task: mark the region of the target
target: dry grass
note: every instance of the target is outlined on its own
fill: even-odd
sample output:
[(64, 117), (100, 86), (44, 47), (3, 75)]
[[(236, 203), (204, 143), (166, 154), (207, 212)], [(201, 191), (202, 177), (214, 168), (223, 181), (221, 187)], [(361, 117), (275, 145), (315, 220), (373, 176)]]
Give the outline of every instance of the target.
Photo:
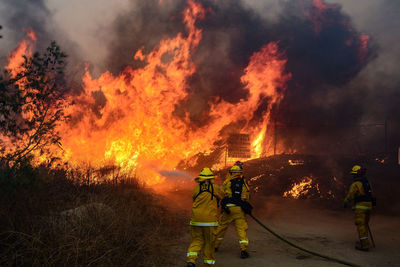
[(139, 183), (120, 184), (116, 185), (104, 183), (89, 186), (80, 184), (65, 178), (62, 173), (53, 173), (49, 182), (43, 182), (30, 187), (24, 187), (18, 188), (12, 192), (5, 192), (0, 194), (0, 266), (18, 265), (43, 266), (79, 266), (83, 265), (118, 266), (174, 266), (173, 252), (169, 248), (177, 244), (185, 222), (179, 214), (173, 214), (164, 206), (163, 199), (147, 191)]

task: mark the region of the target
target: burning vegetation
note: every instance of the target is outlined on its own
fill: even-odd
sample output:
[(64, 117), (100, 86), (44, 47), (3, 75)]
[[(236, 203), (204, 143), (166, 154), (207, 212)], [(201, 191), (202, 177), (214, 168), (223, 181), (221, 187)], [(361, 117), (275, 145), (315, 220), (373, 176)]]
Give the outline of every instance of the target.
[[(353, 30), (350, 20), (341, 14), (338, 6), (326, 4), (322, 1), (300, 1), (292, 7), (287, 6), (288, 12), (292, 10), (303, 10), (298, 19), (311, 25), (303, 27), (312, 35), (311, 42), (325, 42), (325, 34), (340, 29), (345, 35), (340, 46), (354, 56), (350, 71), (338, 67), (335, 73), (315, 73), (323, 61), (330, 59), (319, 58), (309, 63), (314, 66), (297, 68), (306, 61), (297, 61), (298, 47), (292, 39), (303, 38), (293, 33), (295, 25), (278, 26), (286, 30), (283, 35), (271, 35), (266, 28), (258, 27), (263, 34), (255, 43), (246, 48), (242, 40), (227, 39), (232, 47), (237, 44), (244, 51), (234, 54), (227, 49), (225, 58), (215, 57), (223, 61), (215, 62), (208, 56), (215, 56), (209, 44), (215, 37), (209, 30), (214, 28), (219, 32), (224, 23), (217, 16), (228, 12), (214, 3), (189, 0), (181, 14), (181, 29), (159, 40), (158, 44), (147, 47), (143, 45), (132, 51), (131, 62), (117, 73), (106, 71), (97, 78), (92, 77), (88, 66), (83, 76), (81, 92), (65, 95), (65, 103), (69, 103), (63, 111), (70, 119), (58, 122), (56, 129), (62, 149), (53, 146), (49, 154), (32, 150), (38, 162), (45, 162), (55, 156), (73, 168), (85, 164), (97, 168), (114, 165), (124, 171), (135, 172), (137, 177), (149, 185), (165, 181), (152, 166), (156, 166), (160, 169), (173, 169), (179, 166), (193, 167), (197, 165), (199, 153), (210, 154), (224, 147), (224, 142), (233, 134), (247, 134), (250, 139), (250, 160), (285, 150), (287, 146), (296, 146), (297, 151), (303, 149), (302, 145), (290, 144), (287, 134), (280, 140), (274, 139), (277, 115), (281, 111), (285, 114), (294, 90), (299, 92), (309, 85), (304, 78), (310, 75), (329, 82), (330, 75), (352, 77), (366, 61), (368, 54), (368, 37)], [(10, 54), (6, 68), (11, 76), (20, 70), (23, 56), (30, 57), (37, 41), (34, 31), (30, 30), (25, 40)], [(160, 2), (142, 6), (146, 8), (153, 7), (156, 12), (167, 3)], [(223, 166), (224, 160), (221, 154), (213, 166)], [(247, 17), (249, 26), (259, 22), (256, 17)], [(239, 3), (237, 9), (245, 15), (248, 11)], [(225, 74), (208, 76), (208, 70)], [(28, 83), (21, 86), (27, 93), (30, 89)], [(2, 136), (2, 142), (7, 145), (7, 136)], [(233, 92), (228, 92), (220, 87), (232, 88)], [(219, 68), (225, 59), (227, 66)], [(205, 55), (209, 58), (209, 62), (203, 61)], [(347, 65), (347, 61), (334, 60)], [(226, 93), (234, 93), (233, 98)], [(287, 121), (292, 115), (282, 120)]]
[(310, 189), (311, 188), (312, 178), (305, 177), (305, 178), (298, 183), (295, 183), (292, 188), (288, 191), (284, 192), (283, 197), (291, 197), (297, 199), (302, 196), (306, 195)]
[[(161, 194), (184, 192), (193, 175), (206, 166), (212, 167), (221, 180), (230, 165), (237, 160), (245, 161), (244, 172), (255, 197), (276, 196), (295, 199), (313, 199), (334, 208), (340, 206), (348, 185), (347, 173), (354, 160), (371, 166), (371, 183), (383, 176), (391, 181), (397, 178), (392, 156), (387, 150), (387, 123), (371, 124), (375, 131), (384, 130), (385, 153), (363, 149), (371, 144), (381, 146), (382, 141), (367, 137), (364, 144), (354, 140), (365, 133), (362, 124), (364, 106), (353, 89), (352, 81), (377, 56), (373, 36), (358, 31), (351, 20), (337, 4), (329, 4), (322, 0), (284, 1), (280, 14), (272, 22), (247, 7), (244, 1), (173, 0), (169, 1), (149, 0), (127, 9), (116, 19), (104, 71), (96, 75), (90, 63), (82, 64), (70, 47), (59, 47), (54, 41), (44, 50), (44, 43), (50, 39), (40, 19), (27, 17), (29, 24), (23, 27), (25, 36), (7, 56), (3, 65), (5, 72), (0, 81), (0, 190), (5, 191), (1, 195), (0, 226), (6, 230), (0, 234), (0, 264), (35, 265), (39, 264), (118, 265), (162, 265), (166, 255), (155, 252), (171, 234), (178, 237), (183, 216), (163, 207), (163, 197), (145, 191), (150, 188)], [(60, 214), (75, 214), (78, 207), (85, 207), (85, 213), (92, 207), (100, 207), (101, 211), (95, 210), (92, 217), (66, 227)], [(378, 185), (375, 190), (383, 203), (392, 203), (396, 192)], [(388, 205), (380, 211), (392, 212), (397, 206)], [(178, 198), (172, 200), (177, 206), (187, 204)], [(154, 231), (151, 241), (142, 233)], [(45, 6), (44, 1), (37, 1), (37, 8)], [(173, 219), (160, 222), (160, 216)], [(389, 167), (387, 172), (380, 171), (382, 166)], [(149, 255), (159, 255), (148, 262)], [(393, 194), (382, 194), (386, 189)]]
[[(371, 37), (355, 30), (349, 17), (344, 14), (339, 5), (328, 4), (323, 1), (295, 1), (283, 5), (282, 19), (268, 27), (260, 18), (253, 14), (239, 1), (224, 7), (214, 2), (189, 0), (167, 3), (163, 1), (150, 1), (138, 8), (143, 11), (153, 10), (151, 14), (162, 13), (168, 3), (172, 18), (167, 16), (173, 30), (152, 40), (142, 30), (130, 29), (129, 22), (113, 38), (127, 36), (126, 31), (143, 34), (144, 44), (128, 39), (116, 45), (130, 54), (120, 58), (118, 54), (108, 70), (95, 77), (86, 64), (78, 89), (69, 74), (63, 73), (65, 66), (63, 54), (55, 44), (41, 56), (33, 52), (37, 43), (41, 41), (32, 29), (27, 31), (25, 39), (9, 54), (5, 68), (8, 72), (4, 79), (23, 100), (17, 109), (2, 106), (5, 116), (0, 119), (11, 131), (2, 131), (0, 138), (2, 148), (0, 152), (5, 165), (9, 167), (26, 156), (36, 165), (44, 164), (52, 168), (78, 169), (83, 167), (94, 171), (88, 176), (89, 182), (99, 183), (106, 177), (95, 173), (107, 173), (108, 180), (117, 181), (120, 175), (131, 175), (154, 188), (165, 181), (167, 172), (183, 170), (192, 174), (207, 165), (219, 171), (236, 160), (247, 160), (250, 165), (273, 154), (322, 154), (320, 147), (332, 143), (330, 153), (339, 152), (336, 148), (346, 146), (348, 140), (341, 139), (350, 129), (359, 119), (341, 112), (343, 104), (332, 105), (328, 109), (308, 100), (317, 96), (326, 97), (330, 90), (336, 91), (348, 84), (374, 55), (374, 47), (370, 46)], [(322, 179), (304, 158), (288, 157), (286, 161), (265, 172), (252, 175), (250, 180), (257, 192), (277, 194), (285, 197), (334, 199), (343, 191), (343, 175), (335, 171)], [(229, 32), (221, 42), (216, 42), (229, 23), (244, 30), (235, 34)], [(285, 169), (310, 170), (282, 177)], [(323, 126), (326, 120), (341, 121), (334, 129)], [(229, 141), (235, 136), (242, 136), (246, 142), (232, 145)], [(44, 62), (50, 63), (49, 69), (31, 69)], [(128, 11), (115, 24), (119, 25), (130, 17)], [(36, 80), (24, 74), (40, 73), (44, 75)], [(265, 184), (270, 184), (274, 190), (263, 192)], [(387, 161), (378, 156), (377, 161), (383, 163)], [(260, 34), (254, 35), (250, 28), (255, 29)], [(11, 134), (12, 130), (19, 131), (19, 135)], [(6, 85), (3, 95), (8, 94)], [(235, 19), (238, 13), (242, 19)]]

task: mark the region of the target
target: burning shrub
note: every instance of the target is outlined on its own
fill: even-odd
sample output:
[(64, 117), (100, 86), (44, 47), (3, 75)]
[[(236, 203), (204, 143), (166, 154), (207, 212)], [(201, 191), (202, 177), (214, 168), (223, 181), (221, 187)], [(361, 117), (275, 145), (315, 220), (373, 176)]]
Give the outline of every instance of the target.
[(292, 197), (296, 199), (304, 195), (307, 195), (308, 191), (312, 188), (311, 183), (312, 183), (312, 179), (308, 177), (306, 177), (299, 183), (295, 183), (291, 189), (283, 193), (283, 197)]
[(342, 169), (333, 167), (329, 159), (319, 156), (292, 154), (273, 156), (248, 162), (247, 167), (249, 179), (249, 183), (256, 192), (258, 194), (281, 196), (286, 198), (303, 199), (319, 199), (320, 202), (339, 207), (342, 200), (347, 189), (343, 182), (343, 172), (345, 168)]
[[(48, 145), (55, 144), (60, 145), (60, 136), (56, 129), (56, 125), (65, 118), (63, 110), (65, 105), (64, 92), (65, 92), (64, 81), (65, 54), (60, 49), (55, 42), (52, 42), (43, 55), (36, 53), (32, 56), (29, 48), (28, 41), (22, 43), (14, 52), (11, 56), (9, 65), (6, 68), (5, 77), (0, 77), (0, 143), (1, 147), (0, 152), (0, 159), (13, 164), (25, 159), (28, 155), (35, 151), (43, 152)], [(33, 32), (27, 35), (31, 38), (30, 41), (34, 42), (36, 38)]]

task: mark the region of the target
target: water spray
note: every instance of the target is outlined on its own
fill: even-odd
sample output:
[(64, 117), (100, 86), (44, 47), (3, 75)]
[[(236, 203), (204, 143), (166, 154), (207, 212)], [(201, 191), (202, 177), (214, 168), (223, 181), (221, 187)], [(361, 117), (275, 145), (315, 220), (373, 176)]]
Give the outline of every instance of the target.
[(156, 171), (161, 175), (167, 178), (170, 177), (180, 177), (185, 178), (194, 179), (196, 178), (188, 174), (181, 171), (177, 171), (161, 170), (157, 169)]

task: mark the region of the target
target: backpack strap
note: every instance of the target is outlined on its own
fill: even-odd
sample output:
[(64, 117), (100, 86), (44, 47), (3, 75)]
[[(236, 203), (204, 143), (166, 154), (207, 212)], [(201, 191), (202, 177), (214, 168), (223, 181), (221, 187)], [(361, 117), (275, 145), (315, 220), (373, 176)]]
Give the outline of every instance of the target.
[[(205, 182), (201, 182), (200, 185), (198, 194), (193, 198), (193, 201), (195, 201), (198, 196), (202, 193), (205, 192), (209, 192), (211, 195), (211, 200), (215, 197), (217, 200), (218, 203), (218, 197), (214, 195), (214, 188), (212, 184), (213, 183), (209, 183), (206, 190), (202, 190), (202, 186), (204, 183)], [(210, 188), (211, 186), (211, 190), (210, 192)]]
[(358, 181), (362, 183), (364, 192), (364, 195), (358, 196), (354, 198), (355, 203), (360, 202), (370, 202), (372, 201), (372, 197), (371, 188), (368, 181), (365, 177), (361, 177), (363, 178), (357, 179), (354, 181)]

